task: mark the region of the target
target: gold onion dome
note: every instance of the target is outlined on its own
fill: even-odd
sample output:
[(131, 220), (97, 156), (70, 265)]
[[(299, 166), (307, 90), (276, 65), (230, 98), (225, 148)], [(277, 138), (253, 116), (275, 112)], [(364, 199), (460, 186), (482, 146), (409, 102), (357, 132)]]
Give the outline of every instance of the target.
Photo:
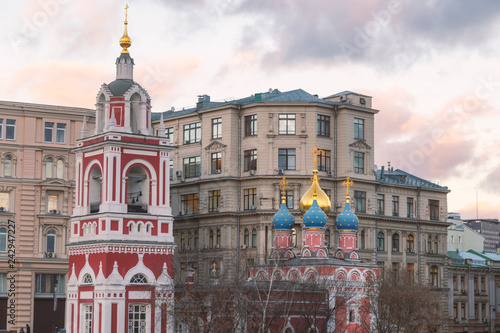
[(126, 10), (126, 14), (124, 23), (125, 27), (124, 29), (124, 33), (120, 40), (120, 45), (123, 49), (121, 53), (129, 53), (129, 51), (127, 49), (131, 46), (132, 42), (129, 36), (128, 37), (127, 26), (128, 25), (127, 18), (127, 9), (129, 8), (128, 5), (126, 5), (125, 10)]
[[(317, 168), (317, 154), (321, 151), (317, 148), (317, 144), (315, 144), (315, 148), (312, 152), (314, 157), (314, 164), (313, 177), (311, 186), (305, 193), (301, 198), (299, 207), (301, 212), (306, 213), (313, 203), (314, 200), (316, 200), (319, 206), (324, 213), (328, 214), (331, 209), (331, 202), (329, 198), (319, 185), (319, 180), (317, 176), (318, 171)], [(313, 197), (316, 192), (316, 198)]]

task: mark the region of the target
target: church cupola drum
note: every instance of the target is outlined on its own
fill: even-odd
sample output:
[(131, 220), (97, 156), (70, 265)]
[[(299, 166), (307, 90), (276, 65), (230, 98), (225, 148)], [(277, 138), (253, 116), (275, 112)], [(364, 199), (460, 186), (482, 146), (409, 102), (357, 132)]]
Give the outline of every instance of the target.
[(116, 80), (108, 84), (103, 84), (97, 96), (95, 132), (90, 136), (85, 123), (74, 151), (76, 155), (76, 185), (75, 206), (71, 220), (70, 238), (68, 246), (69, 258), (69, 278), (67, 283), (66, 328), (68, 332), (118, 333), (127, 332), (139, 333), (168, 332), (173, 330), (172, 312), (168, 307), (173, 301), (173, 257), (175, 248), (173, 236), (173, 220), (169, 203), (170, 190), (169, 175), (170, 154), (172, 150), (164, 136), (154, 136), (151, 127), (151, 100), (146, 90), (133, 80), (133, 61), (128, 50), (132, 43), (127, 30), (127, 11), (125, 17), (125, 30), (120, 42), (122, 50), (116, 61)]

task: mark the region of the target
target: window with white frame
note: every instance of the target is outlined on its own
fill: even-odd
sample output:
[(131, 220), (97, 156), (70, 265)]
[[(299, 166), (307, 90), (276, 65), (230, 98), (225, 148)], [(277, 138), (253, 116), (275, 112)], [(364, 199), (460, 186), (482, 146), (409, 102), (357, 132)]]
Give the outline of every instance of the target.
[(53, 162), (52, 158), (47, 158), (45, 161), (45, 178), (52, 178), (53, 176)]
[(56, 178), (61, 179), (63, 178), (64, 172), (64, 161), (62, 159), (58, 159), (56, 165)]
[(131, 284), (147, 284), (148, 282), (147, 278), (144, 274), (138, 273), (133, 276), (130, 281)]
[(56, 232), (52, 229), (48, 231), (46, 235), (46, 252), (49, 253), (55, 253), (56, 241)]
[(144, 333), (148, 332), (147, 323), (147, 304), (129, 304), (128, 309), (128, 333)]
[(4, 157), (3, 169), (4, 173), (4, 177), (12, 177), (12, 157), (8, 155)]
[(4, 227), (0, 227), (0, 252), (6, 252), (7, 248), (7, 229)]
[(16, 120), (8, 119), (6, 119), (6, 123), (5, 138), (7, 140), (15, 140), (15, 132)]
[(93, 332), (93, 328), (92, 324), (93, 320), (93, 308), (92, 304), (83, 304), (83, 332), (86, 333), (91, 333)]
[(173, 145), (173, 141), (174, 137), (173, 138), (174, 132), (173, 126), (165, 129), (165, 135), (169, 145)]
[(7, 274), (5, 273), (0, 273), (0, 294), (6, 294), (7, 292)]

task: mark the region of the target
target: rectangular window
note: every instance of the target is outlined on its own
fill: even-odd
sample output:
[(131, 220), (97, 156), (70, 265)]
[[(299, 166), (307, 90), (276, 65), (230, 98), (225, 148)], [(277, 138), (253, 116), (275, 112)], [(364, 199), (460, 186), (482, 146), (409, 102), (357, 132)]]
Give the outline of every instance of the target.
[(0, 211), (9, 211), (9, 193), (5, 192), (0, 192)]
[(361, 152), (354, 152), (354, 172), (358, 174), (364, 174), (364, 156), (365, 154)]
[(366, 213), (366, 192), (362, 191), (354, 191), (354, 202), (355, 212), (358, 213)]
[(317, 115), (317, 135), (320, 136), (329, 137), (330, 135), (330, 118), (329, 116), (321, 115)]
[(212, 139), (218, 139), (222, 137), (222, 118), (216, 118), (212, 119)]
[(169, 145), (173, 145), (173, 143), (174, 137), (173, 139), (174, 132), (173, 127), (170, 127), (165, 129), (165, 135)]
[(410, 197), (408, 197), (407, 200), (407, 217), (409, 218), (413, 218), (414, 216), (414, 199)]
[(145, 304), (128, 304), (128, 333), (143, 333), (147, 332), (147, 312), (148, 306)]
[(257, 150), (255, 149), (251, 150), (248, 150), (244, 151), (244, 171), (255, 170), (257, 170)]
[(245, 130), (245, 136), (253, 136), (257, 135), (257, 115), (251, 115), (249, 116), (245, 116), (244, 120)]
[(256, 207), (256, 188), (252, 188), (250, 189), (244, 189), (244, 210), (248, 210), (255, 209)]
[(193, 193), (195, 194), (191, 194), (181, 195), (181, 215), (197, 214), (198, 212), (199, 194), (197, 193)]
[(54, 291), (54, 287), (57, 283), (56, 294), (65, 294), (65, 274), (36, 274), (35, 279), (35, 294), (52, 294)]
[(66, 124), (64, 124), (58, 123), (56, 129), (56, 143), (65, 143), (65, 136), (66, 128)]
[(7, 274), (5, 273), (0, 273), (0, 294), (4, 294), (7, 293)]
[(322, 150), (317, 154), (318, 160), (318, 166), (317, 166), (319, 171), (330, 171), (331, 169), (331, 151), (327, 150)]
[(279, 114), (278, 127), (278, 133), (281, 135), (294, 135), (296, 132), (296, 115), (294, 114)]
[(385, 213), (385, 199), (383, 194), (377, 194), (377, 214), (384, 215)]
[(284, 194), (283, 193), (283, 191), (280, 191), (280, 203), (283, 196), (284, 195), (285, 197), (285, 203), (288, 209), (293, 209), (294, 207), (294, 191), (292, 190), (286, 190)]
[(219, 211), (220, 203), (221, 192), (220, 190), (217, 190), (213, 191), (209, 191), (208, 194), (208, 211), (211, 212), (217, 212)]
[(83, 315), (84, 313), (83, 332), (86, 333), (92, 333), (93, 331), (93, 305), (91, 304), (83, 304)]
[(185, 178), (193, 177), (197, 177), (200, 176), (201, 172), (201, 157), (199, 156), (195, 157), (184, 158), (183, 160), (184, 172)]
[(44, 133), (44, 142), (52, 142), (53, 140), (53, 131), (54, 123), (52, 122), (45, 122)]
[(184, 138), (183, 140), (184, 144), (196, 143), (201, 141), (201, 122), (197, 122), (199, 123), (195, 123), (184, 125)]
[(354, 139), (363, 140), (364, 140), (364, 119), (356, 118), (354, 118)]
[(331, 196), (331, 189), (324, 189), (325, 194), (327, 195), (331, 202), (332, 199)]
[(3, 119), (0, 118), (0, 139), (3, 139)]
[(397, 196), (392, 196), (392, 215), (395, 216), (399, 216), (399, 197)]
[(296, 164), (296, 150), (294, 149), (279, 149), (278, 163), (278, 167), (279, 169), (290, 170), (295, 170)]
[(430, 220), (439, 220), (439, 201), (437, 200), (429, 200), (429, 204)]
[(15, 138), (15, 130), (16, 120), (8, 119), (6, 121), (6, 139), (9, 140), (14, 140)]
[(47, 208), (49, 213), (52, 213), (58, 210), (58, 196), (56, 195), (48, 195)]
[(211, 153), (211, 173), (214, 174), (220, 174), (221, 172), (221, 158), (222, 154), (221, 152)]
[(170, 160), (169, 163), (169, 177), (172, 182), (173, 179), (174, 170), (173, 165), (173, 160)]

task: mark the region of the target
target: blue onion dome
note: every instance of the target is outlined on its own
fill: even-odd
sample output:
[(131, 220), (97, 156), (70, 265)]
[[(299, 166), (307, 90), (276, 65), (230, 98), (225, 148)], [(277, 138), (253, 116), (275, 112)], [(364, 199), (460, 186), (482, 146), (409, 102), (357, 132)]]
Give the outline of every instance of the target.
[(293, 227), (295, 223), (295, 219), (291, 213), (289, 211), (285, 203), (282, 203), (279, 209), (275, 215), (273, 217), (272, 222), (272, 226), (274, 230), (291, 230)]
[(324, 212), (320, 207), (317, 200), (314, 199), (312, 204), (303, 217), (304, 228), (313, 229), (325, 228), (327, 220), (327, 216)]
[(336, 226), (338, 230), (355, 231), (357, 230), (359, 224), (359, 220), (358, 218), (351, 209), (349, 201), (350, 200), (346, 200), (346, 203), (342, 212), (337, 216), (336, 221)]

